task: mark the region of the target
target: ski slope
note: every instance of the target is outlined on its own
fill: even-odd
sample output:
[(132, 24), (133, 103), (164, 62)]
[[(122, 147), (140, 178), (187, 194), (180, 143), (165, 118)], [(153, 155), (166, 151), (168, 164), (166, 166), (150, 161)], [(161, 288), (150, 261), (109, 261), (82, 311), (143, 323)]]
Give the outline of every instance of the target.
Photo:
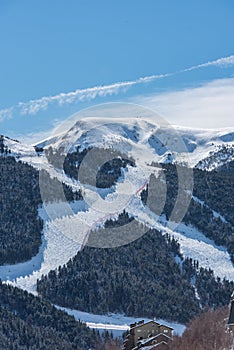
[[(124, 171), (124, 182), (117, 183), (115, 192), (108, 193), (102, 201), (107, 206), (100, 210), (98, 206), (88, 207), (83, 201), (75, 202), (71, 208), (75, 208), (77, 212), (73, 211), (73, 215), (65, 216), (62, 215), (63, 203), (55, 203), (52, 205), (57, 214), (57, 218), (53, 220), (49, 217), (45, 209), (41, 208), (38, 213), (44, 219), (43, 243), (37, 255), (27, 262), (13, 265), (8, 265), (0, 266), (0, 278), (4, 281), (12, 283), (16, 286), (36, 294), (36, 281), (43, 275), (48, 274), (50, 270), (53, 270), (67, 263), (70, 258), (74, 257), (77, 253), (84, 245), (90, 231), (99, 227), (103, 227), (107, 219), (117, 219), (118, 215), (122, 213), (124, 203), (131, 203), (133, 199), (139, 197), (139, 189), (143, 189), (147, 183), (146, 179), (142, 175), (138, 168), (134, 167), (130, 167)], [(131, 183), (131, 193), (129, 193), (129, 183)], [(95, 196), (96, 199), (96, 192), (94, 192)], [(128, 194), (126, 199), (126, 192)]]
[[(45, 223), (43, 238), (43, 243), (38, 254), (28, 262), (12, 265), (0, 266), (0, 277), (5, 281), (10, 282), (19, 287), (27, 290), (36, 294), (36, 280), (50, 271), (66, 264), (82, 247), (87, 236), (91, 230), (104, 226), (107, 219), (117, 219), (119, 214), (124, 210), (119, 205), (122, 199), (121, 194), (124, 197), (122, 202), (126, 202), (125, 193), (122, 187), (121, 193), (118, 194), (120, 198), (117, 202), (117, 208), (114, 200), (116, 193), (109, 193), (103, 200), (109, 209), (108, 215), (102, 211), (96, 210), (91, 207), (87, 209), (82, 201), (73, 206), (78, 210), (79, 207), (85, 209), (83, 211), (79, 210), (71, 216), (62, 216), (60, 212), (58, 219), (50, 220), (45, 210), (40, 209), (40, 216), (44, 219)], [(143, 204), (140, 198), (139, 188), (141, 190), (146, 186), (147, 182), (142, 176), (136, 168), (131, 167), (125, 171), (126, 186), (131, 181), (134, 193), (127, 202), (124, 208), (128, 213), (138, 221), (150, 228), (155, 228), (163, 233), (168, 233), (178, 239), (181, 247), (181, 251), (184, 256), (199, 261), (200, 266), (214, 270), (215, 275), (230, 280), (234, 280), (234, 269), (229, 256), (225, 248), (215, 245), (213, 241), (209, 239), (196, 229), (182, 223), (174, 230), (170, 230), (170, 224), (161, 218), (159, 218), (147, 208)], [(120, 184), (116, 184), (116, 189), (117, 193)], [(55, 204), (60, 207), (59, 203)], [(59, 208), (55, 209), (59, 212)]]
[[(78, 145), (84, 147), (111, 147), (134, 158), (136, 162), (136, 167), (128, 167), (123, 171), (123, 175), (116, 186), (101, 196), (93, 189), (78, 182), (68, 177), (63, 171), (59, 171), (52, 166), (44, 155), (38, 156), (32, 146), (24, 146), (20, 143), (9, 139), (4, 140), (8, 147), (17, 158), (30, 164), (38, 169), (45, 169), (50, 175), (67, 184), (75, 190), (80, 189), (86, 193), (86, 203), (81, 201), (71, 208), (66, 212), (62, 203), (52, 205), (56, 215), (52, 218), (45, 214), (48, 208), (39, 211), (45, 222), (43, 236), (43, 243), (38, 254), (27, 262), (10, 266), (0, 266), (0, 277), (5, 281), (10, 281), (22, 288), (35, 292), (37, 278), (55, 268), (64, 264), (75, 255), (85, 242), (90, 231), (102, 227), (107, 219), (116, 219), (124, 209), (137, 220), (150, 227), (154, 227), (164, 232), (175, 236), (179, 241), (183, 254), (199, 261), (201, 266), (208, 268), (212, 268), (217, 276), (234, 279), (232, 263), (227, 252), (224, 248), (216, 246), (212, 241), (206, 239), (204, 235), (193, 228), (181, 224), (175, 231), (170, 230), (170, 225), (160, 222), (156, 216), (143, 206), (139, 194), (147, 183), (149, 177), (153, 172), (157, 176), (157, 169), (151, 165), (152, 160), (164, 160), (168, 153), (169, 146), (179, 149), (175, 139), (169, 142), (173, 135), (174, 130), (162, 130), (152, 123), (141, 119), (117, 120), (97, 120), (93, 118), (87, 118), (76, 123), (69, 132), (46, 140), (38, 144), (38, 147), (63, 147), (71, 152)], [(175, 127), (177, 131), (187, 148), (189, 155), (186, 159), (193, 165), (208, 155), (210, 151), (220, 144), (224, 143), (229, 144), (233, 142), (233, 134), (230, 129), (218, 130), (193, 130)], [(173, 160), (185, 160), (183, 152), (174, 152)], [(226, 220), (217, 213), (213, 212), (214, 216), (219, 216), (222, 220)]]
[(143, 211), (143, 205), (139, 202), (133, 206), (129, 206), (127, 209), (130, 215), (135, 217), (140, 222), (151, 228), (155, 228), (164, 234), (168, 234), (178, 240), (182, 253), (184, 257), (192, 258), (194, 260), (198, 260), (200, 266), (208, 269), (212, 269), (217, 277), (224, 278), (234, 281), (234, 268), (229, 255), (225, 247), (217, 246), (213, 241), (209, 239), (201, 232), (195, 228), (181, 223), (173, 230), (170, 228), (172, 223), (168, 222), (162, 217), (159, 218), (147, 208)]
[[(111, 189), (97, 191), (96, 189), (69, 178), (64, 172), (53, 167), (44, 155), (38, 155), (32, 146), (25, 146), (15, 141), (7, 139), (4, 141), (17, 159), (27, 162), (36, 168), (46, 170), (50, 175), (65, 183), (75, 190), (80, 189), (84, 195), (85, 200), (65, 204), (70, 210), (64, 210), (64, 203), (54, 203), (38, 210), (39, 215), (44, 219), (44, 227), (41, 246), (38, 254), (29, 261), (13, 265), (0, 266), (0, 278), (4, 281), (36, 294), (36, 281), (44, 274), (65, 264), (80, 251), (86, 242), (90, 232), (104, 226), (106, 220), (111, 219), (115, 220), (125, 210), (138, 221), (150, 228), (155, 228), (165, 234), (167, 233), (179, 240), (182, 255), (199, 261), (200, 266), (214, 270), (214, 275), (234, 281), (234, 269), (229, 256), (225, 248), (216, 245), (195, 228), (182, 223), (172, 231), (173, 223), (168, 222), (162, 217), (158, 217), (142, 204), (140, 194), (147, 184), (152, 173), (157, 176), (159, 170), (152, 165), (152, 161), (169, 162), (184, 162), (194, 167), (202, 159), (208, 157), (210, 152), (215, 150), (217, 146), (223, 143), (229, 144), (233, 143), (233, 135), (229, 129), (220, 131), (191, 130), (184, 128), (175, 128), (189, 152), (182, 150), (172, 136), (174, 131), (169, 130), (161, 136), (162, 131), (158, 130), (158, 126), (144, 120), (136, 119), (121, 122), (109, 122), (100, 128), (96, 128), (97, 121), (91, 118), (79, 122), (66, 134), (53, 137), (38, 144), (39, 147), (63, 147), (70, 152), (79, 145), (83, 148), (90, 147), (113, 148), (135, 159), (136, 167), (129, 166), (122, 171), (122, 176)], [(105, 316), (87, 314), (74, 310), (65, 310), (88, 323), (90, 327), (102, 329), (110, 329), (121, 332), (134, 320), (119, 315)], [(223, 217), (213, 210), (213, 215), (225, 221)], [(192, 198), (204, 205), (197, 197)], [(56, 215), (49, 215), (53, 211)]]
[[(83, 312), (78, 310), (66, 308), (54, 305), (59, 309), (64, 311), (70, 315), (74, 316), (75, 320), (80, 320), (86, 323), (88, 327), (103, 330), (107, 330), (112, 332), (116, 336), (121, 336), (123, 332), (129, 330), (129, 325), (136, 322), (143, 320), (146, 322), (151, 321), (150, 319), (146, 318), (142, 318), (128, 317), (121, 314), (116, 314), (98, 315), (90, 313)], [(168, 322), (161, 319), (157, 319), (156, 321), (161, 324), (164, 324), (174, 329), (174, 334), (182, 335), (186, 327), (181, 324), (173, 322)]]

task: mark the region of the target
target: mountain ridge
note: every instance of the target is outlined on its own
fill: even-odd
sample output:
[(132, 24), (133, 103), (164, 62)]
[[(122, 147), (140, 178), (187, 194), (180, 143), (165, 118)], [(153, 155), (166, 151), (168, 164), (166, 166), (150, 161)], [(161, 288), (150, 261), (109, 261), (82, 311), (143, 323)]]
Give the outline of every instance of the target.
[[(214, 263), (214, 274), (215, 278), (228, 276), (233, 281), (233, 266), (231, 262), (232, 242), (228, 240), (232, 233), (228, 220), (225, 216), (225, 206), (219, 206), (218, 197), (212, 201), (209, 197), (211, 192), (204, 187), (207, 181), (211, 185), (224, 175), (215, 175), (214, 168), (201, 170), (196, 168), (197, 162), (202, 161), (208, 156), (219, 157), (216, 151), (226, 147), (232, 150), (232, 134), (230, 130), (215, 131), (197, 130), (194, 135), (186, 128), (180, 128), (178, 136), (177, 131), (169, 129), (162, 135), (165, 130), (154, 125), (138, 119), (133, 125), (130, 120), (129, 125), (114, 123), (108, 123), (99, 129), (95, 126), (98, 121), (82, 121), (68, 132), (58, 136), (54, 136), (43, 143), (36, 143), (36, 147), (24, 145), (8, 138), (2, 138), (4, 145), (11, 149), (10, 153), (2, 153), (4, 159), (9, 156), (14, 157), (19, 162), (28, 163), (39, 171), (46, 171), (52, 177), (67, 185), (73, 192), (79, 189), (83, 195), (88, 192), (92, 200), (98, 197), (93, 196), (94, 190), (100, 195), (108, 211), (117, 193), (123, 199), (130, 182), (133, 187), (129, 203), (126, 203), (126, 209), (130, 216), (149, 228), (158, 230), (165, 235), (174, 236), (179, 241), (184, 258), (196, 259), (196, 254), (201, 262), (201, 268), (210, 269)], [(119, 208), (107, 213), (97, 212), (88, 201), (85, 205), (85, 200), (81, 197), (71, 205), (78, 210), (74, 212), (69, 202), (70, 211), (63, 211), (64, 207), (59, 208), (58, 203), (52, 203), (53, 209), (59, 209), (58, 217), (50, 217), (46, 211), (48, 207), (47, 203), (41, 210), (44, 227), (43, 232), (44, 246), (34, 258), (35, 266), (29, 261), (20, 266), (14, 265), (0, 266), (0, 277), (5, 276), (4, 281), (35, 293), (37, 280), (60, 266), (65, 264), (76, 255), (77, 251), (83, 248), (79, 241), (71, 241), (62, 233), (64, 228), (76, 225), (82, 229), (85, 237), (93, 229), (102, 228), (108, 220), (116, 220), (121, 212)], [(193, 206), (190, 215), (175, 231), (170, 229), (169, 217), (160, 217), (157, 223), (155, 213), (150, 212), (150, 208), (146, 208), (142, 201), (141, 194), (149, 183), (152, 174), (157, 177), (162, 168), (171, 178), (171, 185), (167, 182), (166, 186), (171, 195), (170, 201), (176, 196), (172, 189), (177, 187), (176, 183), (177, 179), (176, 170), (186, 165), (194, 167), (193, 172), (200, 188), (199, 192), (192, 194), (191, 190), (187, 195), (191, 197)], [(61, 166), (60, 161), (53, 163), (48, 155), (62, 155), (62, 159), (66, 159), (66, 152), (72, 155), (76, 152), (80, 154), (85, 151), (84, 156), (93, 150), (99, 150), (101, 156), (105, 149), (113, 150), (116, 158), (120, 154), (134, 160), (134, 164), (126, 164), (125, 169), (121, 163), (118, 169), (120, 176), (115, 177), (115, 181), (110, 188), (98, 189), (69, 176)], [(194, 227), (193, 217), (203, 219), (206, 213), (207, 219), (199, 222), (199, 228)], [(224, 266), (222, 270), (213, 258), (216, 254)], [(221, 238), (218, 234), (218, 226), (220, 221), (220, 228), (225, 231)], [(230, 244), (228, 252), (226, 248), (221, 246), (222, 242)], [(189, 154), (183, 154), (187, 148), (191, 150)], [(113, 169), (107, 167), (107, 172), (112, 173)], [(169, 146), (176, 147), (174, 151), (169, 150)], [(215, 159), (215, 164), (220, 164), (219, 159)], [(228, 185), (228, 174), (224, 183)], [(173, 137), (178, 137), (179, 142), (175, 141)], [(229, 190), (220, 187), (224, 192)], [(181, 137), (184, 145), (180, 145)], [(228, 163), (226, 157), (223, 163)], [(83, 161), (82, 155), (79, 162)], [(218, 187), (213, 187), (216, 192)]]
[(192, 129), (185, 127), (175, 126), (159, 127), (157, 123), (139, 118), (134, 118), (126, 120), (122, 119), (106, 119), (87, 118), (80, 120), (67, 131), (38, 142), (33, 145), (25, 145), (24, 143), (2, 136), (2, 141), (11, 151), (13, 155), (19, 158), (35, 157), (37, 154), (35, 149), (45, 149), (51, 146), (56, 149), (63, 147), (66, 152), (73, 152), (79, 144), (81, 149), (92, 147), (113, 148), (119, 151), (124, 151), (131, 154), (135, 145), (136, 150), (139, 150), (138, 145), (142, 147), (146, 146), (153, 156), (157, 156), (158, 162), (164, 162), (164, 158), (170, 163), (170, 153), (175, 155), (171, 157), (171, 161), (183, 162), (183, 158), (179, 157), (176, 143), (167, 141), (174, 137), (181, 139), (184, 149), (181, 151), (187, 151), (189, 155), (189, 165), (193, 167), (197, 165), (201, 161), (214, 155), (222, 144), (233, 150), (234, 136), (233, 128), (225, 128), (220, 130), (214, 129)]

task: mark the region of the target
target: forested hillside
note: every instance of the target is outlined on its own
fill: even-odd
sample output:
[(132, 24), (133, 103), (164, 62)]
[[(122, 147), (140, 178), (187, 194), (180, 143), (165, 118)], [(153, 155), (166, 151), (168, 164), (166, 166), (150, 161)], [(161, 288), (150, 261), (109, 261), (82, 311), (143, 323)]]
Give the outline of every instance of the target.
[(227, 221), (231, 223), (234, 227), (234, 218), (233, 214), (234, 210), (234, 203), (233, 199), (234, 195), (234, 178), (232, 173), (223, 172), (214, 170), (210, 172), (197, 169), (194, 169), (194, 195), (198, 197), (200, 200), (204, 200), (206, 204), (210, 206), (214, 210), (225, 217)]
[(42, 220), (38, 216), (38, 207), (41, 202), (40, 193), (38, 183), (38, 172), (29, 165), (17, 161), (12, 157), (0, 157), (0, 171), (1, 175), (0, 194), (0, 264), (9, 263), (13, 263), (27, 260), (37, 253), (41, 242), (41, 233), (43, 226)]
[[(31, 166), (20, 161), (16, 161), (14, 157), (0, 157), (0, 172), (1, 176), (0, 183), (0, 264), (8, 263), (12, 264), (28, 260), (37, 253), (41, 244), (41, 236), (43, 227), (43, 223), (38, 214), (38, 208), (42, 203), (39, 185), (39, 172)], [(61, 185), (57, 179), (51, 179), (48, 173), (42, 170), (41, 177), (46, 183), (46, 193), (43, 199), (47, 201), (59, 201), (57, 188)], [(67, 185), (63, 184), (64, 193), (68, 201), (76, 200), (81, 198), (80, 192), (74, 193)]]
[[(164, 236), (156, 230), (149, 230), (145, 235), (134, 242), (125, 246), (111, 249), (102, 249), (86, 247), (65, 265), (56, 271), (52, 271), (38, 282), (38, 293), (52, 302), (64, 306), (94, 313), (121, 312), (131, 316), (144, 316), (161, 318), (178, 321), (185, 323), (198, 313), (201, 307), (224, 305), (228, 303), (234, 286), (233, 282), (223, 281), (214, 277), (213, 271), (199, 268), (199, 263), (188, 259), (182, 260), (179, 245), (174, 239)], [(190, 284), (193, 279), (201, 300), (197, 300), (194, 287)], [(130, 220), (125, 212), (121, 217), (121, 222)], [(108, 227), (118, 226), (118, 222), (107, 222)], [(175, 257), (181, 261), (181, 266), (175, 261)]]
[(88, 328), (83, 323), (75, 321), (74, 318), (59, 310), (58, 310), (49, 303), (43, 300), (17, 288), (4, 284), (0, 281), (0, 348), (6, 350), (24, 350), (28, 349), (33, 350), (51, 349), (66, 350), (74, 349), (78, 350), (101, 349), (103, 341), (96, 332)]
[[(119, 152), (109, 149), (95, 148), (89, 147), (82, 150), (77, 145), (76, 150), (69, 152), (64, 156), (64, 151), (63, 147), (54, 150), (50, 145), (45, 151), (48, 161), (57, 168), (64, 169), (65, 173), (72, 178), (77, 180), (81, 162), (84, 170), (83, 183), (87, 183), (100, 188), (108, 188), (115, 184), (118, 179), (121, 175), (121, 168), (126, 168), (127, 165), (135, 165), (134, 160)], [(98, 164), (98, 169), (94, 166)], [(93, 180), (93, 175), (95, 176)]]
[[(101, 249), (86, 247), (68, 262), (66, 266), (60, 267), (38, 281), (37, 288), (40, 295), (55, 304), (95, 313), (121, 312), (131, 316), (142, 316), (162, 318), (186, 323), (203, 309), (227, 304), (234, 287), (233, 282), (216, 278), (213, 272), (200, 267), (198, 261), (183, 259), (178, 242), (170, 236), (162, 236), (161, 232), (153, 229), (132, 243), (118, 248)], [(38, 207), (41, 203), (39, 184), (39, 172), (30, 166), (14, 159), (13, 157), (0, 157), (0, 163), (2, 176), (1, 181), (1, 245), (1, 264), (8, 262), (13, 263), (29, 259), (36, 254), (41, 243), (42, 222), (38, 217)], [(194, 194), (186, 194), (191, 197), (191, 202), (184, 219), (185, 224), (191, 224), (219, 245), (226, 245), (233, 260), (234, 253), (233, 216), (233, 197), (234, 187), (232, 174), (194, 169)], [(178, 181), (177, 170), (174, 165), (164, 164), (162, 179), (166, 179), (167, 197), (163, 212), (169, 219), (178, 191)], [(128, 166), (125, 160), (116, 158), (114, 163), (107, 162), (99, 171), (100, 187), (111, 186), (121, 174), (121, 167)], [(47, 185), (44, 201), (60, 201), (58, 189), (61, 185), (57, 179), (51, 179), (48, 173), (42, 169), (41, 178)], [(151, 175), (149, 187), (142, 194), (142, 199), (153, 211), (157, 210), (153, 191), (159, 181)], [(109, 234), (112, 228), (124, 225), (132, 220), (124, 211), (116, 221), (107, 220), (105, 229), (98, 230), (100, 237)], [(69, 186), (63, 184), (64, 192), (68, 201), (82, 198), (81, 192), (74, 193)], [(73, 169), (75, 175), (77, 156), (69, 160), (68, 169)], [(142, 226), (134, 220), (134, 235)], [(91, 242), (94, 236), (92, 233), (89, 238)], [(110, 183), (106, 180), (110, 174)]]
[[(226, 246), (233, 262), (234, 262), (234, 219), (233, 215), (234, 209), (234, 178), (232, 173), (223, 172), (225, 173), (213, 171), (209, 172), (204, 170), (195, 169), (193, 170), (194, 180), (194, 186), (193, 193), (194, 197), (191, 197), (191, 201), (183, 221), (187, 224), (191, 224), (203, 233), (209, 238), (213, 240), (217, 245)], [(167, 198), (163, 211), (168, 219), (172, 210), (173, 209), (178, 192), (178, 179), (176, 166), (171, 164), (162, 165), (164, 175), (161, 174), (160, 178), (164, 181), (164, 178), (166, 180), (167, 190)], [(142, 199), (144, 203), (147, 203), (151, 210), (157, 212), (157, 208), (154, 207), (154, 201), (151, 199), (147, 201), (149, 193), (148, 192), (148, 188), (153, 189), (161, 182), (153, 176), (151, 176), (150, 183), (146, 190), (142, 192)], [(225, 218), (223, 220), (218, 214), (219, 214)], [(217, 212), (215, 215), (213, 211)], [(151, 197), (152, 198), (152, 193), (150, 193)]]

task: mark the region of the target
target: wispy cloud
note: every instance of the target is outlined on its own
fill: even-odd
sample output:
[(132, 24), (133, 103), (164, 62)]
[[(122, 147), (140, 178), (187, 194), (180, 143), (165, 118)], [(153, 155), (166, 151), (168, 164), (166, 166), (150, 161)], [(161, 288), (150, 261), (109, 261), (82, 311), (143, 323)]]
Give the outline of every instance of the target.
[(51, 104), (56, 103), (61, 106), (65, 104), (87, 100), (92, 100), (98, 97), (104, 97), (113, 95), (118, 94), (121, 90), (125, 90), (133, 86), (138, 84), (150, 82), (154, 80), (166, 77), (168, 74), (162, 75), (154, 75), (141, 78), (134, 81), (118, 82), (113, 84), (102, 86), (98, 86), (90, 88), (82, 89), (78, 89), (74, 91), (66, 93), (61, 93), (57, 95), (53, 96), (48, 96), (44, 97), (24, 103), (20, 102), (18, 105), (21, 114), (36, 114), (39, 110), (44, 110)]
[(209, 67), (210, 66), (214, 66), (224, 68), (229, 66), (233, 66), (234, 64), (234, 55), (231, 55), (231, 56), (219, 58), (219, 59), (213, 61), (209, 61), (205, 63), (193, 66), (183, 70), (180, 72), (183, 72), (195, 70), (201, 68)]
[(14, 107), (9, 107), (11, 108), (8, 108), (0, 110), (0, 122), (4, 121), (6, 119), (10, 119), (13, 115)]
[(132, 81), (119, 82), (109, 85), (99, 86), (83, 89), (78, 89), (74, 91), (66, 93), (62, 93), (52, 96), (47, 96), (37, 99), (26, 102), (20, 102), (15, 106), (1, 110), (0, 111), (0, 121), (11, 118), (14, 112), (23, 115), (30, 114), (28, 115), (33, 115), (37, 113), (42, 110), (46, 110), (49, 106), (54, 104), (60, 106), (66, 104), (70, 104), (76, 102), (88, 101), (96, 99), (98, 97), (104, 97), (114, 95), (116, 95), (129, 89), (135, 85), (143, 84), (152, 82), (158, 79), (161, 79), (181, 73), (211, 66), (216, 66), (221, 68), (234, 65), (234, 55), (229, 56), (221, 58), (201, 64), (187, 68), (178, 72), (174, 72), (165, 74), (142, 77)]
[(210, 128), (208, 129), (216, 128), (233, 127), (234, 125), (233, 119), (234, 103), (234, 78), (230, 78), (226, 79), (218, 79), (208, 83), (203, 84), (202, 86), (171, 92), (162, 93), (157, 95), (153, 94), (146, 96), (139, 96), (131, 99), (131, 102), (141, 104), (157, 111), (160, 115), (165, 116), (168, 121), (172, 124), (176, 124), (181, 126), (197, 128)]

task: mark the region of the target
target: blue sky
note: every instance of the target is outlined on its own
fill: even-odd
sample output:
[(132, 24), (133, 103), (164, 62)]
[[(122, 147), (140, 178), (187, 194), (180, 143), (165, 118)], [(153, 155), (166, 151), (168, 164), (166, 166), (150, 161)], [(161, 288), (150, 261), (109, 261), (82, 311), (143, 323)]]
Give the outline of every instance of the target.
[[(120, 0), (116, 1), (92, 0), (81, 1), (77, 0), (64, 1), (60, 0), (41, 1), (20, 0), (0, 0), (0, 41), (1, 45), (0, 64), (0, 127), (3, 133), (13, 136), (42, 132), (46, 133), (52, 126), (78, 110), (96, 103), (112, 101), (128, 101), (146, 104), (164, 114), (171, 122), (198, 126), (188, 119), (175, 117), (175, 105), (171, 101), (165, 102), (165, 94), (170, 97), (191, 95), (191, 89), (196, 96), (208, 92), (212, 83), (213, 89), (208, 97), (211, 104), (218, 91), (222, 91), (225, 105), (230, 103), (228, 110), (231, 115), (233, 107), (230, 94), (233, 90), (234, 60), (199, 67), (185, 72), (184, 69), (234, 55), (234, 2), (230, 0), (190, 0)], [(20, 103), (43, 98), (95, 87), (112, 85), (118, 82), (136, 82), (139, 78), (154, 75), (163, 75), (158, 79), (152, 79), (120, 88), (113, 87), (114, 93), (99, 94), (77, 99), (64, 103), (53, 102), (42, 108), (42, 103), (36, 112), (31, 110), (26, 112)], [(230, 115), (225, 123), (218, 114), (214, 127), (231, 126)], [(213, 127), (211, 123), (198, 124), (202, 127)], [(180, 71), (184, 72), (163, 77), (168, 73), (174, 73)], [(151, 104), (161, 96), (161, 102)]]

